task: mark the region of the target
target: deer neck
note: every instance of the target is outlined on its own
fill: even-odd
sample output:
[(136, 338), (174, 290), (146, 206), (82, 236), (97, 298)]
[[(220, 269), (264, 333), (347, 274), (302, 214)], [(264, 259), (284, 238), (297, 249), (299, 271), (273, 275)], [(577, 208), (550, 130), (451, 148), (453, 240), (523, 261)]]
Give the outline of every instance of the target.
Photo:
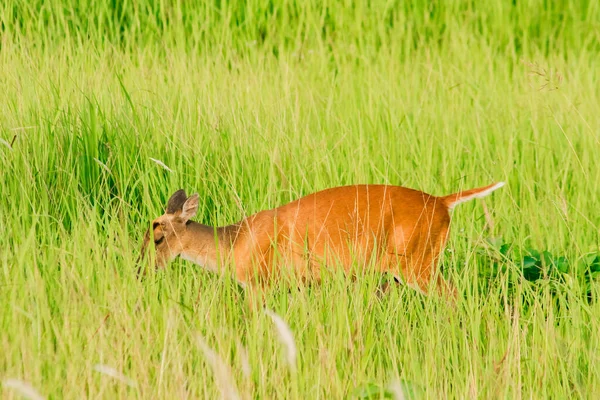
[(180, 257), (185, 259), (213, 272), (218, 272), (226, 262), (232, 250), (234, 238), (232, 234), (233, 229), (232, 226), (222, 227), (213, 227), (190, 221), (188, 221), (185, 235), (182, 241), (184, 245)]

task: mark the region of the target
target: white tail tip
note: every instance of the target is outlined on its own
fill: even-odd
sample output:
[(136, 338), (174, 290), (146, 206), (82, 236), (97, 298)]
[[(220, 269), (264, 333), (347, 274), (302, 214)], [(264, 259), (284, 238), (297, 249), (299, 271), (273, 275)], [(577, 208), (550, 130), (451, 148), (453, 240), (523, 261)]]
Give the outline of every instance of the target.
[(477, 198), (482, 198), (487, 196), (496, 190), (504, 186), (507, 182), (498, 182), (498, 183), (491, 185), (488, 187), (473, 189), (445, 197), (445, 201), (450, 211), (457, 205), (468, 201)]

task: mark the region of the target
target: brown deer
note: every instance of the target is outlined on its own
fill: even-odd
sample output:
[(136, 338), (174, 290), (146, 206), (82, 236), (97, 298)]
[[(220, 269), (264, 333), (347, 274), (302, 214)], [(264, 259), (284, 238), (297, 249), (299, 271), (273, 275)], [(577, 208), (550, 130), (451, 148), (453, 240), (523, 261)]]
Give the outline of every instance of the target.
[(235, 279), (244, 286), (260, 287), (270, 280), (279, 278), (286, 272), (291, 272), (302, 280), (319, 280), (323, 268), (343, 268), (346, 273), (351, 273), (353, 266), (371, 265), (376, 271), (392, 274), (395, 278), (424, 293), (428, 293), (433, 289), (454, 299), (456, 290), (438, 274), (437, 262), (448, 238), (450, 219), (449, 211), (456, 205), (469, 200), (483, 197), (503, 186), (504, 181), (484, 187), (468, 190), (442, 197), (438, 197), (408, 188), (386, 185), (357, 185), (332, 188), (311, 194), (277, 208), (259, 212), (231, 225), (219, 227), (211, 227), (191, 221), (198, 209), (198, 193), (187, 197), (184, 190), (177, 190), (168, 201), (166, 212), (152, 222), (152, 230), (146, 231), (139, 261), (143, 259), (152, 238), (154, 244), (156, 267), (163, 268), (172, 260), (179, 256), (212, 271), (232, 273)]

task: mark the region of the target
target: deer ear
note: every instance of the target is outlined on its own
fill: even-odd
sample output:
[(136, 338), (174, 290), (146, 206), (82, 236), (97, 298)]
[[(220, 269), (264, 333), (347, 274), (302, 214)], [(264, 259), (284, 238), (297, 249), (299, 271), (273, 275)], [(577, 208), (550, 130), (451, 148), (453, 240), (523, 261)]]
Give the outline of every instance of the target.
[(180, 218), (187, 222), (191, 218), (195, 216), (197, 212), (199, 203), (199, 194), (193, 194), (187, 199), (183, 205), (181, 213)]
[(174, 214), (178, 211), (181, 211), (185, 202), (187, 198), (185, 191), (181, 189), (175, 192), (170, 198), (167, 204), (167, 208), (166, 213), (169, 214)]

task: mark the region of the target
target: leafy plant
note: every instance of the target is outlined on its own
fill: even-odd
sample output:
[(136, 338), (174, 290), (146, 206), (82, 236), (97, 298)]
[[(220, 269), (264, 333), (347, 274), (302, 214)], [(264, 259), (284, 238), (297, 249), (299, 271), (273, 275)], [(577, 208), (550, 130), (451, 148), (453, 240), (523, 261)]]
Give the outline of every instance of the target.
[(547, 250), (539, 250), (529, 246), (519, 247), (511, 243), (507, 243), (501, 238), (488, 238), (487, 243), (497, 253), (492, 258), (488, 269), (482, 272), (489, 278), (497, 277), (501, 272), (506, 271), (508, 265), (512, 264), (518, 267), (522, 276), (525, 280), (534, 284), (542, 280), (551, 280), (562, 281), (568, 277), (581, 281), (589, 298), (591, 299), (594, 281), (600, 278), (600, 252), (591, 252), (576, 260), (569, 260), (566, 256), (554, 254)]

